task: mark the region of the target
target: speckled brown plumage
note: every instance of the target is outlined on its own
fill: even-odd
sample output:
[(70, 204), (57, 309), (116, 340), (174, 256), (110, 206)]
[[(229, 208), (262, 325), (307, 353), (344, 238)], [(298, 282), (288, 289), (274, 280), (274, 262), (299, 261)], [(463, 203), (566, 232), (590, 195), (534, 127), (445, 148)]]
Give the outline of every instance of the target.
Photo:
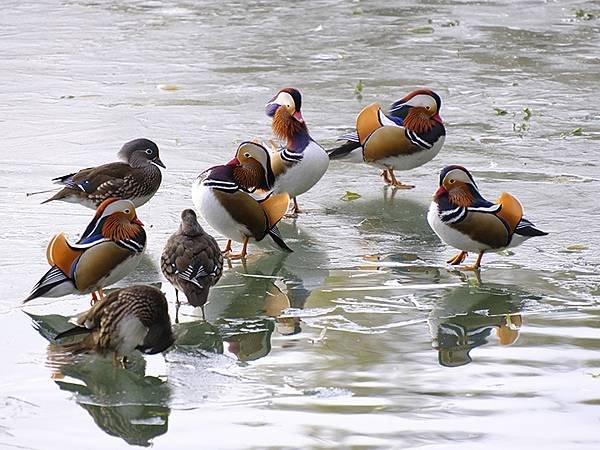
[(161, 260), (161, 269), (165, 277), (175, 287), (178, 297), (178, 291), (182, 290), (190, 304), (194, 306), (202, 306), (206, 303), (210, 287), (217, 283), (222, 274), (223, 264), (223, 256), (215, 239), (204, 231), (197, 221), (195, 211), (186, 208), (181, 215), (181, 224), (178, 231), (169, 238), (164, 248)]
[(137, 208), (148, 201), (157, 191), (162, 181), (161, 171), (157, 166), (165, 167), (159, 157), (159, 150), (155, 143), (146, 139), (136, 139), (125, 144), (118, 155), (127, 162), (116, 162), (82, 170), (78, 172), (52, 179), (57, 183), (66, 186), (53, 196), (42, 203), (58, 200), (80, 204), (94, 209), (107, 198), (115, 197), (132, 200)]
[(136, 349), (148, 354), (160, 353), (170, 347), (174, 341), (166, 298), (161, 291), (151, 286), (143, 285), (135, 285), (111, 293), (105, 299), (98, 302), (89, 310), (80, 315), (76, 320), (78, 327), (58, 335), (57, 339), (83, 332), (90, 334), (81, 342), (63, 345), (65, 350), (77, 352), (84, 351), (94, 351), (100, 354), (106, 354), (111, 352), (115, 355), (124, 356)]

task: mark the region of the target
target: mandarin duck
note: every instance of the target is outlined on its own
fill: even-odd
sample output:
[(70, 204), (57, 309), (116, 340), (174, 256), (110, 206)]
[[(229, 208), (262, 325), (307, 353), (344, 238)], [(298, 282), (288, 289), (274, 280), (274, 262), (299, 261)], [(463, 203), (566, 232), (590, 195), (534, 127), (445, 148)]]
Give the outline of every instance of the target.
[[(261, 198), (253, 195), (257, 189), (268, 190), (272, 187), (274, 176), (271, 168), (269, 151), (261, 145), (251, 142), (244, 142), (238, 148), (235, 158), (226, 164), (210, 168), (201, 174), (194, 183), (192, 189), (193, 202), (204, 219), (217, 231), (228, 239), (227, 246), (222, 252), (232, 259), (246, 258), (248, 241), (265, 242), (274, 248), (289, 252), (293, 251), (286, 245), (276, 225), (287, 212), (290, 196), (286, 193), (276, 194), (268, 193)], [(231, 254), (232, 241), (243, 242), (241, 254)]]
[(210, 287), (214, 286), (221, 277), (223, 269), (223, 257), (217, 242), (212, 236), (205, 232), (197, 220), (196, 213), (190, 209), (185, 209), (181, 215), (181, 223), (179, 229), (168, 240), (164, 248), (161, 258), (161, 269), (165, 277), (175, 288), (177, 302), (179, 305), (178, 293), (180, 289), (184, 293), (189, 303), (196, 307), (202, 307), (207, 301)]
[(81, 334), (87, 335), (82, 341), (59, 346), (64, 350), (75, 353), (91, 351), (104, 355), (112, 352), (113, 364), (116, 365), (119, 357), (123, 358), (120, 362), (125, 363), (125, 357), (136, 349), (146, 354), (154, 354), (162, 352), (169, 348), (174, 342), (174, 336), (172, 330), (167, 301), (164, 294), (157, 288), (146, 285), (135, 285), (112, 292), (102, 300), (93, 305), (89, 310), (72, 319), (75, 327), (61, 333), (55, 337), (56, 340)]
[(449, 264), (456, 265), (461, 264), (470, 252), (478, 252), (478, 258), (473, 266), (461, 267), (462, 270), (479, 270), (484, 252), (489, 251), (498, 251), (520, 245), (529, 238), (549, 234), (536, 228), (531, 222), (524, 218), (522, 205), (515, 197), (508, 193), (502, 193), (494, 204), (482, 197), (472, 176), (463, 166), (451, 165), (441, 170), (439, 177), (439, 187), (435, 193), (427, 217), (428, 223), (443, 242), (460, 250), (458, 254), (449, 260)]
[(301, 112), (301, 104), (302, 100), (300, 92), (294, 88), (283, 88), (266, 106), (266, 114), (272, 118), (272, 129), (275, 136), (286, 143), (271, 155), (271, 167), (275, 178), (272, 190), (274, 194), (286, 193), (292, 198), (294, 206), (292, 214), (296, 215), (300, 211), (296, 197), (308, 191), (323, 177), (329, 166), (329, 159), (325, 150), (315, 141), (311, 138)]
[(161, 171), (158, 167), (166, 168), (159, 156), (159, 147), (149, 139), (136, 139), (124, 144), (118, 154), (119, 158), (125, 162), (115, 162), (91, 168), (83, 169), (78, 172), (55, 178), (51, 181), (65, 186), (57, 194), (41, 203), (57, 200), (74, 203), (78, 203), (94, 210), (107, 198), (117, 197), (131, 200), (137, 208), (146, 203), (156, 192), (161, 184), (162, 176)]
[(328, 152), (331, 159), (346, 159), (352, 162), (364, 162), (382, 169), (381, 175), (385, 183), (396, 188), (409, 189), (415, 186), (402, 183), (395, 178), (394, 170), (409, 170), (420, 166), (428, 162), (438, 154), (445, 140), (445, 128), (439, 114), (441, 107), (441, 98), (431, 90), (421, 89), (412, 92), (405, 97), (392, 104), (388, 113), (384, 114), (378, 103), (373, 103), (365, 107), (357, 116), (355, 131), (342, 136), (338, 140), (347, 140), (344, 144)]
[(75, 293), (85, 294), (92, 293), (93, 302), (97, 300), (96, 291), (103, 297), (102, 288), (115, 283), (134, 270), (138, 264), (146, 245), (146, 236), (142, 223), (137, 217), (133, 201), (111, 198), (102, 202), (98, 208), (94, 217), (76, 243), (69, 242), (64, 233), (59, 233), (51, 239), (47, 248), (47, 260), (52, 267), (38, 282), (24, 303), (39, 297), (58, 297)]

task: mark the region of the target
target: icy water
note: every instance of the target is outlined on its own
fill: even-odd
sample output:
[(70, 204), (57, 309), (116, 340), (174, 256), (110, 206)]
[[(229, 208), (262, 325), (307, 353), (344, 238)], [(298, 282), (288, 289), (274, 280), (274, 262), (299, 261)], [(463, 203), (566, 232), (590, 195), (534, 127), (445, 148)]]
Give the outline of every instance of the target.
[[(505, 1), (356, 2), (328, 0), (315, 2), (71, 1), (3, 1), (0, 17), (0, 134), (1, 138), (0, 251), (0, 448), (125, 448), (135, 444), (158, 448), (491, 448), (597, 449), (600, 444), (600, 264), (598, 211), (600, 120), (597, 103), (600, 80), (600, 6), (592, 1)], [(427, 86), (441, 94), (448, 137), (440, 155), (429, 164), (400, 176), (400, 180), (418, 185), (411, 192), (384, 189), (375, 168), (334, 162), (319, 186), (300, 198), (307, 213), (279, 227), (295, 252), (288, 256), (254, 250), (245, 265), (235, 262), (211, 294), (204, 323), (198, 310), (182, 306), (178, 345), (164, 356), (135, 357), (129, 370), (113, 369), (109, 361), (90, 358), (73, 362), (48, 350), (47, 335), (88, 304), (88, 298), (40, 299), (23, 309), (20, 302), (47, 268), (44, 251), (50, 236), (62, 229), (74, 238), (89, 221), (92, 211), (72, 204), (39, 204), (43, 196), (25, 197), (26, 192), (51, 188), (50, 178), (112, 160), (124, 141), (141, 136), (156, 140), (167, 168), (159, 194), (138, 211), (150, 239), (146, 257), (139, 270), (119, 284), (160, 283), (173, 302), (174, 292), (161, 276), (157, 263), (166, 238), (176, 229), (181, 209), (191, 206), (190, 184), (201, 170), (229, 159), (241, 140), (271, 135), (263, 104), (285, 85), (297, 86), (304, 94), (303, 113), (314, 138), (326, 147), (348, 130), (361, 107), (375, 100), (387, 105), (414, 88)], [(502, 191), (512, 191), (524, 203), (527, 216), (551, 235), (532, 240), (508, 254), (486, 255), (480, 277), (449, 271), (444, 261), (454, 254), (429, 229), (425, 217), (439, 169), (454, 162), (471, 168), (484, 195), (493, 199)], [(361, 195), (354, 201), (341, 200), (347, 190)], [(359, 79), (364, 85), (361, 95), (354, 93)]]

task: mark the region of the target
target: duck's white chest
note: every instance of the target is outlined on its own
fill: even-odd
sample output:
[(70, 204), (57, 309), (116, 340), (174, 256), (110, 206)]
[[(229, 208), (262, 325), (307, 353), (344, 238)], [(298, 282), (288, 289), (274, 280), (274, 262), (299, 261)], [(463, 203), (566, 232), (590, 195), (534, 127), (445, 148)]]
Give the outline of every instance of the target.
[(124, 316), (117, 325), (116, 332), (113, 338), (114, 342), (112, 342), (117, 354), (124, 356), (132, 352), (138, 346), (142, 344), (148, 332), (148, 328), (134, 315), (130, 313)]
[(296, 163), (279, 176), (276, 181), (273, 189), (275, 193), (287, 192), (292, 198), (302, 194), (309, 190), (321, 179), (328, 169), (329, 161), (329, 157), (323, 148), (314, 141), (310, 141), (309, 145), (304, 149), (302, 160)]
[(436, 202), (431, 202), (427, 217), (429, 225), (442, 241), (448, 245), (457, 249), (469, 252), (478, 252), (484, 250), (488, 250), (490, 247), (472, 239), (467, 235), (456, 230), (442, 221), (438, 213), (438, 206)]
[(243, 242), (245, 237), (253, 235), (246, 226), (235, 221), (231, 215), (218, 199), (211, 188), (205, 186), (198, 180), (192, 185), (192, 200), (198, 212), (215, 231), (227, 238), (239, 242)]

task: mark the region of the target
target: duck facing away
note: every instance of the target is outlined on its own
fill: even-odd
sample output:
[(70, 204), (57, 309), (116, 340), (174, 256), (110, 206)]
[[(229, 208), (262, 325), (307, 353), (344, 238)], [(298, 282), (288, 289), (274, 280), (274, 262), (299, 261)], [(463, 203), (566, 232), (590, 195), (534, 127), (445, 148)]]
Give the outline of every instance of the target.
[(272, 118), (272, 129), (275, 136), (286, 143), (271, 155), (271, 165), (274, 176), (273, 194), (286, 193), (292, 198), (294, 206), (292, 212), (295, 216), (300, 211), (296, 197), (311, 189), (323, 176), (329, 167), (329, 159), (325, 150), (315, 141), (311, 137), (301, 112), (302, 96), (296, 88), (283, 88), (266, 106), (266, 114)]
[(158, 289), (148, 285), (135, 285), (112, 292), (102, 300), (98, 302), (89, 310), (72, 320), (75, 327), (56, 336), (57, 340), (70, 336), (82, 334), (88, 335), (80, 342), (60, 345), (60, 349), (76, 353), (90, 351), (103, 355), (112, 354), (114, 366), (120, 358), (124, 366), (126, 356), (136, 349), (146, 354), (154, 354), (165, 351), (175, 342), (172, 330), (167, 301), (164, 294)]
[(214, 286), (221, 277), (223, 269), (223, 256), (215, 239), (203, 230), (197, 219), (196, 213), (190, 209), (185, 209), (181, 215), (181, 223), (179, 229), (168, 240), (164, 248), (161, 258), (161, 270), (165, 277), (175, 287), (177, 303), (179, 304), (178, 292), (182, 291), (190, 304), (196, 307), (202, 307), (207, 301), (210, 287)]
[(437, 155), (442, 147), (445, 139), (445, 128), (439, 114), (441, 107), (441, 97), (429, 89), (421, 89), (412, 92), (405, 97), (392, 104), (388, 113), (384, 114), (377, 102), (365, 107), (356, 118), (356, 130), (340, 137), (345, 143), (338, 147), (329, 151), (329, 158), (334, 159), (343, 159), (353, 162), (364, 162), (382, 169), (381, 175), (385, 183), (396, 188), (409, 189), (415, 186), (402, 183), (395, 178), (394, 170), (409, 170), (427, 163)]
[(157, 192), (162, 180), (162, 175), (159, 167), (166, 168), (160, 159), (158, 146), (153, 142), (147, 139), (136, 139), (125, 143), (117, 155), (125, 162), (115, 162), (81, 170), (77, 172), (52, 179), (58, 184), (66, 186), (52, 197), (41, 203), (45, 203), (58, 200), (73, 203), (77, 203), (95, 210), (102, 202), (108, 198), (116, 197), (131, 200), (137, 208), (145, 203)]
[(451, 165), (442, 169), (439, 178), (439, 189), (435, 192), (427, 217), (429, 225), (444, 243), (460, 250), (458, 254), (449, 260), (449, 264), (456, 265), (461, 264), (470, 252), (478, 252), (478, 258), (473, 266), (461, 267), (462, 270), (478, 270), (484, 253), (488, 251), (497, 251), (518, 246), (531, 237), (543, 236), (549, 234), (536, 228), (531, 222), (524, 218), (522, 205), (515, 197), (508, 193), (502, 193), (494, 204), (482, 197), (472, 176), (463, 166)]
[[(271, 193), (259, 198), (252, 195), (258, 189), (267, 191), (271, 189), (274, 178), (270, 163), (270, 155), (266, 148), (256, 143), (244, 142), (239, 147), (236, 153), (236, 157), (226, 164), (213, 167), (202, 173), (192, 186), (192, 198), (198, 212), (215, 230), (227, 238), (228, 242), (223, 252), (228, 257), (232, 259), (244, 258), (247, 254), (247, 246), (250, 240), (268, 244), (272, 248), (291, 252), (292, 250), (286, 245), (276, 225), (287, 212), (289, 201), (289, 195), (285, 193), (275, 195)], [(240, 254), (231, 254), (233, 241), (244, 243)]]
[(64, 233), (59, 233), (51, 239), (47, 249), (47, 260), (52, 267), (38, 282), (24, 303), (39, 297), (59, 297), (70, 294), (83, 294), (92, 293), (92, 300), (97, 302), (96, 290), (103, 299), (102, 288), (114, 284), (136, 268), (140, 260), (146, 244), (146, 236), (142, 223), (137, 217), (133, 201), (111, 198), (101, 203), (94, 217), (76, 243), (70, 243)]

